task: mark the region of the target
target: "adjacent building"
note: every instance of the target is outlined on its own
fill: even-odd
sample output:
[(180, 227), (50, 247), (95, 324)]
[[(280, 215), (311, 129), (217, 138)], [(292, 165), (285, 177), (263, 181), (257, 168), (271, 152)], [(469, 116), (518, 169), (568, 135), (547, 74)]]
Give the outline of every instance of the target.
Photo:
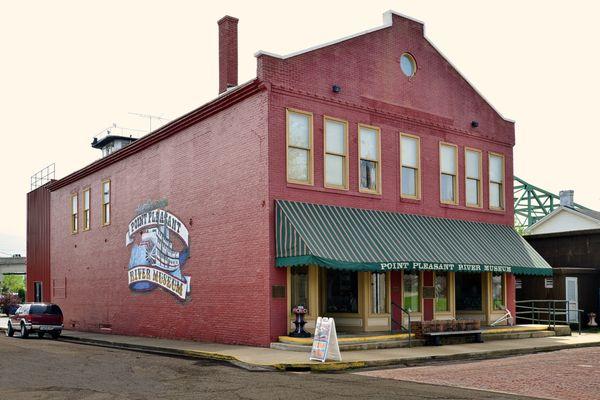
[(308, 308), (309, 332), (317, 316), (335, 316), (338, 330), (359, 332), (388, 331), (403, 323), (402, 306), (415, 319), (477, 318), (488, 324), (515, 307), (515, 274), (551, 275), (550, 266), (514, 231), (512, 202), (514, 123), (502, 117), (425, 37), (423, 23), (388, 11), (381, 26), (349, 37), (284, 56), (258, 51), (256, 79), (237, 84), (237, 19), (227, 16), (219, 21), (219, 96), (214, 100), (89, 165), (28, 194), (28, 272), (43, 283), (43, 299), (61, 304), (67, 328), (124, 334), (184, 338), (265, 346), (290, 330), (293, 306), (301, 304)]
[[(568, 318), (572, 323), (577, 322), (579, 317), (584, 327), (589, 321), (588, 314), (593, 313), (597, 315), (600, 313), (600, 212), (575, 207), (573, 190), (560, 191), (560, 206), (525, 230), (525, 238), (548, 262), (552, 266), (554, 274), (552, 278), (548, 278), (529, 276), (521, 278), (520, 287), (517, 291), (517, 300), (558, 300), (567, 304), (570, 310), (583, 310), (582, 316), (577, 311), (569, 312)], [(558, 309), (566, 308), (564, 304), (559, 304)]]

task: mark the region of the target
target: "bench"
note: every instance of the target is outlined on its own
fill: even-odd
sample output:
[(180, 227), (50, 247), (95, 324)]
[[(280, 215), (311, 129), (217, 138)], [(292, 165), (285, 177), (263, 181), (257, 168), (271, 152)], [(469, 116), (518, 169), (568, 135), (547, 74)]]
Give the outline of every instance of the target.
[(470, 330), (466, 331), (451, 331), (435, 332), (423, 333), (423, 334), (427, 340), (428, 344), (439, 346), (442, 344), (440, 340), (444, 337), (462, 336), (467, 337), (474, 337), (475, 342), (479, 343), (483, 343), (483, 339), (482, 336), (483, 330)]

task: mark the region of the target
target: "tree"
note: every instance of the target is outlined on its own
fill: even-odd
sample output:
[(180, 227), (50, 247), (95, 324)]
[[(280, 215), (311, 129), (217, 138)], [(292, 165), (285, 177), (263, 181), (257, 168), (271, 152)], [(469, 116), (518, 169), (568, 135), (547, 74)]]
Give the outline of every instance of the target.
[(3, 293), (17, 293), (25, 290), (25, 283), (23, 275), (4, 275), (3, 279), (1, 283), (0, 292)]

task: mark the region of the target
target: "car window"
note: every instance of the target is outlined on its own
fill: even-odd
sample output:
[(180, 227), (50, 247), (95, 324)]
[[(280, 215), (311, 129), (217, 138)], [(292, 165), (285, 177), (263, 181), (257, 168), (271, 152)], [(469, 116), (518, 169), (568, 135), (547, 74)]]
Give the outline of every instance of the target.
[(57, 305), (32, 305), (30, 311), (31, 314), (40, 315), (40, 314), (53, 315), (62, 315), (62, 313), (60, 309)]
[(14, 314), (17, 315), (21, 313), (22, 307), (18, 307), (16, 311), (15, 310)]

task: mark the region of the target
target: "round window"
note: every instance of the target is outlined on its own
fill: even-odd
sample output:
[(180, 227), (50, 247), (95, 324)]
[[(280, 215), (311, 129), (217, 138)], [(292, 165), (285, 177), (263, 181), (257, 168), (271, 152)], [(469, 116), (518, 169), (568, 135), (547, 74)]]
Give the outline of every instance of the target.
[(407, 77), (411, 77), (415, 75), (417, 67), (416, 64), (415, 60), (411, 54), (407, 53), (403, 53), (400, 59), (400, 66), (402, 71)]

